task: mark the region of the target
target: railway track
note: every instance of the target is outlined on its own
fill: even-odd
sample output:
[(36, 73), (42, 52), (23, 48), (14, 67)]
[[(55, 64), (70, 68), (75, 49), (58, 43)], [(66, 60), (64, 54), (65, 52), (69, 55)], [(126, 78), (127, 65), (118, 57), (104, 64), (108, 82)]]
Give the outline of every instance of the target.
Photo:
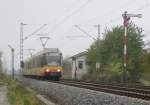
[(140, 88), (134, 87), (130, 87), (117, 85), (103, 84), (99, 84), (87, 82), (78, 81), (68, 80), (63, 80), (59, 81), (51, 81), (49, 82), (54, 82), (66, 85), (78, 87), (83, 88), (89, 89), (102, 92), (110, 93), (119, 95), (124, 96), (132, 97), (133, 98), (137, 98), (150, 101), (150, 89), (148, 89), (148, 86), (146, 89), (141, 87)]

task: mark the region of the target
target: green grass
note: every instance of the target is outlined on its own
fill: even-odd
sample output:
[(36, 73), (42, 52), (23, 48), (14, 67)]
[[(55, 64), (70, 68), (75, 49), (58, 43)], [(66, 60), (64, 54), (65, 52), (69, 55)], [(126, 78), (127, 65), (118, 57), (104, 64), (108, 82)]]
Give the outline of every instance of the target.
[(3, 86), (4, 84), (3, 77), (4, 76), (0, 74), (0, 86)]
[(8, 92), (7, 97), (8, 95), (8, 99), (11, 104), (12, 105), (41, 105), (35, 96), (36, 94), (32, 92), (27, 91), (22, 84), (21, 84), (16, 81), (11, 79), (10, 77), (6, 76), (3, 78), (3, 80), (5, 83), (6, 85), (7, 83)]
[(145, 80), (141, 80), (142, 83), (146, 86), (150, 86), (150, 79), (149, 81)]
[(150, 72), (147, 72), (143, 73), (141, 80), (140, 80), (144, 85), (149, 86), (150, 86)]
[(69, 75), (63, 75), (62, 78), (65, 79), (71, 79), (73, 78)]

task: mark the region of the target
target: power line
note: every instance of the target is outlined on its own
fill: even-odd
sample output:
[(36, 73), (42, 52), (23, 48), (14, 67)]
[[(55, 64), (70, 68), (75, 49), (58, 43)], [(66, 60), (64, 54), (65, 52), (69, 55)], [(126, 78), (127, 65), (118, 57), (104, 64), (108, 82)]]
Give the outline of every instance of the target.
[(74, 36), (66, 36), (66, 37), (71, 39), (74, 38), (85, 38), (87, 36), (76, 35)]
[[(105, 16), (111, 14), (115, 12), (118, 12), (118, 9), (119, 10), (125, 7), (127, 8), (128, 7), (133, 3), (134, 3), (139, 0), (131, 0), (133, 1), (130, 0), (128, 1), (117, 8), (115, 9), (111, 9), (111, 11), (110, 11), (103, 16)], [(117, 11), (116, 11), (116, 10), (117, 10)]]
[(76, 5), (78, 4), (76, 3), (80, 3), (78, 2), (82, 0), (76, 0), (72, 2), (68, 8), (67, 7), (65, 11), (67, 12), (70, 11), (70, 7), (71, 9)]
[(25, 40), (26, 40), (33, 35), (34, 35), (46, 26), (48, 25), (46, 24), (43, 25), (32, 33), (27, 36), (24, 38), (22, 39)]
[[(143, 6), (137, 9), (132, 11), (132, 12), (136, 12), (144, 9), (150, 7), (150, 4), (146, 3), (148, 4), (146, 4)], [(117, 17), (117, 18), (112, 19), (107, 22), (104, 24), (103, 25), (105, 26), (110, 23), (117, 21), (120, 19), (121, 19), (121, 17)]]
[[(150, 3), (146, 3), (145, 5), (136, 9), (130, 12), (136, 12), (144, 9), (150, 7)], [(117, 17), (113, 19), (112, 19), (107, 22), (102, 25), (105, 26), (110, 23), (120, 20), (122, 17)], [(136, 0), (136, 1), (137, 1), (138, 0)]]
[(135, 10), (131, 12), (136, 12), (144, 9), (150, 7), (150, 3), (146, 3), (145, 5), (141, 7), (136, 9), (137, 10)]
[[(150, 7), (150, 4), (145, 4), (145, 5), (137, 9), (132, 11), (132, 12), (136, 12), (144, 9)], [(105, 25), (111, 22), (113, 22), (118, 20), (122, 17), (116, 17), (118, 18), (113, 18), (115, 19), (108, 21), (110, 22), (105, 23)]]
[(70, 14), (65, 17), (64, 18), (63, 20), (58, 23), (52, 28), (53, 30), (54, 31), (57, 27), (58, 29), (58, 25), (59, 26), (69, 19), (71, 17), (77, 13), (83, 8), (90, 2), (93, 0), (86, 0), (88, 1), (83, 4), (78, 8)]
[[(45, 24), (43, 25), (32, 33), (30, 34), (24, 38), (22, 39), (25, 40), (26, 40), (33, 35), (42, 35), (40, 34), (35, 34), (38, 32), (46, 26), (49, 24)], [(81, 9), (87, 4), (88, 4), (89, 1), (92, 1), (90, 0), (88, 0), (88, 1), (75, 11), (71, 14), (67, 16), (64, 20), (70, 17), (76, 13)], [(34, 24), (33, 24), (31, 25), (36, 25)]]
[[(106, 26), (107, 24), (112, 22), (117, 21), (123, 17), (118, 17), (110, 20), (108, 20), (110, 21), (106, 23), (101, 26)], [(133, 11), (138, 11), (146, 8), (150, 6), (149, 4), (147, 4), (143, 6), (138, 9), (137, 9)], [(82, 29), (81, 28), (76, 26), (76, 27), (87, 35), (93, 39), (96, 39), (94, 38)]]
[[(131, 0), (133, 1), (130, 0), (120, 6), (114, 9), (112, 9), (109, 11), (105, 13), (104, 13), (103, 17), (113, 13), (116, 12), (116, 10), (120, 10), (120, 8), (127, 7), (131, 5), (131, 4), (136, 2), (138, 0)], [(98, 17), (93, 17), (94, 18), (87, 20), (89, 21), (94, 20)], [(117, 12), (118, 12), (119, 11), (117, 11)], [(86, 20), (86, 22), (87, 22), (87, 21)], [(84, 23), (85, 23), (85, 22), (84, 21)]]
[[(134, 9), (134, 13), (136, 11), (142, 10), (150, 6), (150, 4), (147, 3), (147, 4), (135, 10)], [(87, 35), (93, 39), (96, 39), (94, 38), (86, 32), (79, 27), (76, 26), (76, 27)], [(114, 19), (113, 19), (103, 25), (109, 24), (108, 23), (116, 21), (122, 17), (118, 17)]]
[(89, 37), (93, 39), (95, 42), (96, 38), (95, 38), (85, 31), (77, 25), (74, 26), (77, 28)]
[[(73, 0), (75, 1), (71, 3), (73, 4), (69, 4), (71, 5), (67, 8), (66, 8), (65, 12), (66, 10), (66, 12), (71, 10), (73, 7), (74, 5), (75, 7), (76, 3), (79, 3), (77, 2), (81, 0)], [(63, 16), (65, 15), (60, 15), (60, 17), (59, 15), (57, 19), (53, 19), (53, 21), (52, 22), (48, 22), (48, 24), (43, 27), (43, 28), (49, 25), (54, 24), (53, 22), (55, 22), (56, 25), (58, 20), (58, 19)]]

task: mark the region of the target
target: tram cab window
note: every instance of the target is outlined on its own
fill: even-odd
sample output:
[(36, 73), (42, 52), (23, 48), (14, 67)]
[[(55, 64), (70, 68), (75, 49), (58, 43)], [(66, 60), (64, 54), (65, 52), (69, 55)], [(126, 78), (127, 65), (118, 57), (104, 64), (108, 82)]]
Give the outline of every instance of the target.
[(55, 61), (51, 61), (53, 62), (48, 62), (48, 66), (59, 66), (59, 63)]

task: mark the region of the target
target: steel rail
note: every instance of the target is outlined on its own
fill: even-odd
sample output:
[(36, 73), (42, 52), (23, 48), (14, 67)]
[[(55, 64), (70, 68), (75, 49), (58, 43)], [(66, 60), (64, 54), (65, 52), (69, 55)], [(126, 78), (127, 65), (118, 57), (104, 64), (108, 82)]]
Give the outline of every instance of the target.
[(60, 79), (63, 81), (71, 81), (82, 82), (92, 84), (103, 85), (101, 84), (105, 85), (116, 86), (124, 87), (131, 88), (143, 89), (150, 90), (150, 86), (146, 86), (139, 84), (135, 83), (137, 84), (125, 83), (114, 83), (100, 82), (86, 81), (81, 80), (77, 80), (65, 79)]
[(81, 88), (84, 88), (97, 91), (102, 92), (104, 92), (118, 95), (130, 97), (135, 98), (143, 99), (144, 100), (148, 100), (149, 102), (150, 98), (150, 90), (142, 89), (131, 88), (125, 87), (121, 87), (106, 85), (100, 84), (102, 85), (98, 84), (90, 83), (83, 82), (71, 81), (62, 80), (60, 81), (50, 81), (48, 82), (53, 82), (62, 84), (66, 85), (73, 86)]
[[(50, 82), (57, 83), (65, 85), (77, 87), (82, 88), (93, 90), (95, 91), (109, 93), (114, 94), (122, 96), (126, 96), (128, 97), (141, 99), (150, 101), (150, 89), (140, 89), (128, 87), (120, 86), (121, 85), (117, 86), (117, 84), (115, 87), (115, 84), (111, 85), (106, 84), (102, 83), (104, 84), (99, 84), (87, 82), (82, 81), (66, 80), (63, 79), (59, 81), (45, 80), (45, 79), (41, 81), (44, 81)], [(39, 80), (41, 80), (40, 78)]]
[(61, 80), (64, 81), (69, 82), (73, 82), (82, 84), (95, 86), (99, 87), (108, 88), (120, 90), (122, 90), (134, 92), (145, 94), (150, 94), (150, 90), (149, 89), (145, 89), (133, 87), (132, 87), (118, 86), (114, 84), (113, 85), (107, 84), (99, 84), (87, 82), (79, 81), (81, 82), (77, 81), (72, 81), (68, 80), (70, 81), (66, 80)]

